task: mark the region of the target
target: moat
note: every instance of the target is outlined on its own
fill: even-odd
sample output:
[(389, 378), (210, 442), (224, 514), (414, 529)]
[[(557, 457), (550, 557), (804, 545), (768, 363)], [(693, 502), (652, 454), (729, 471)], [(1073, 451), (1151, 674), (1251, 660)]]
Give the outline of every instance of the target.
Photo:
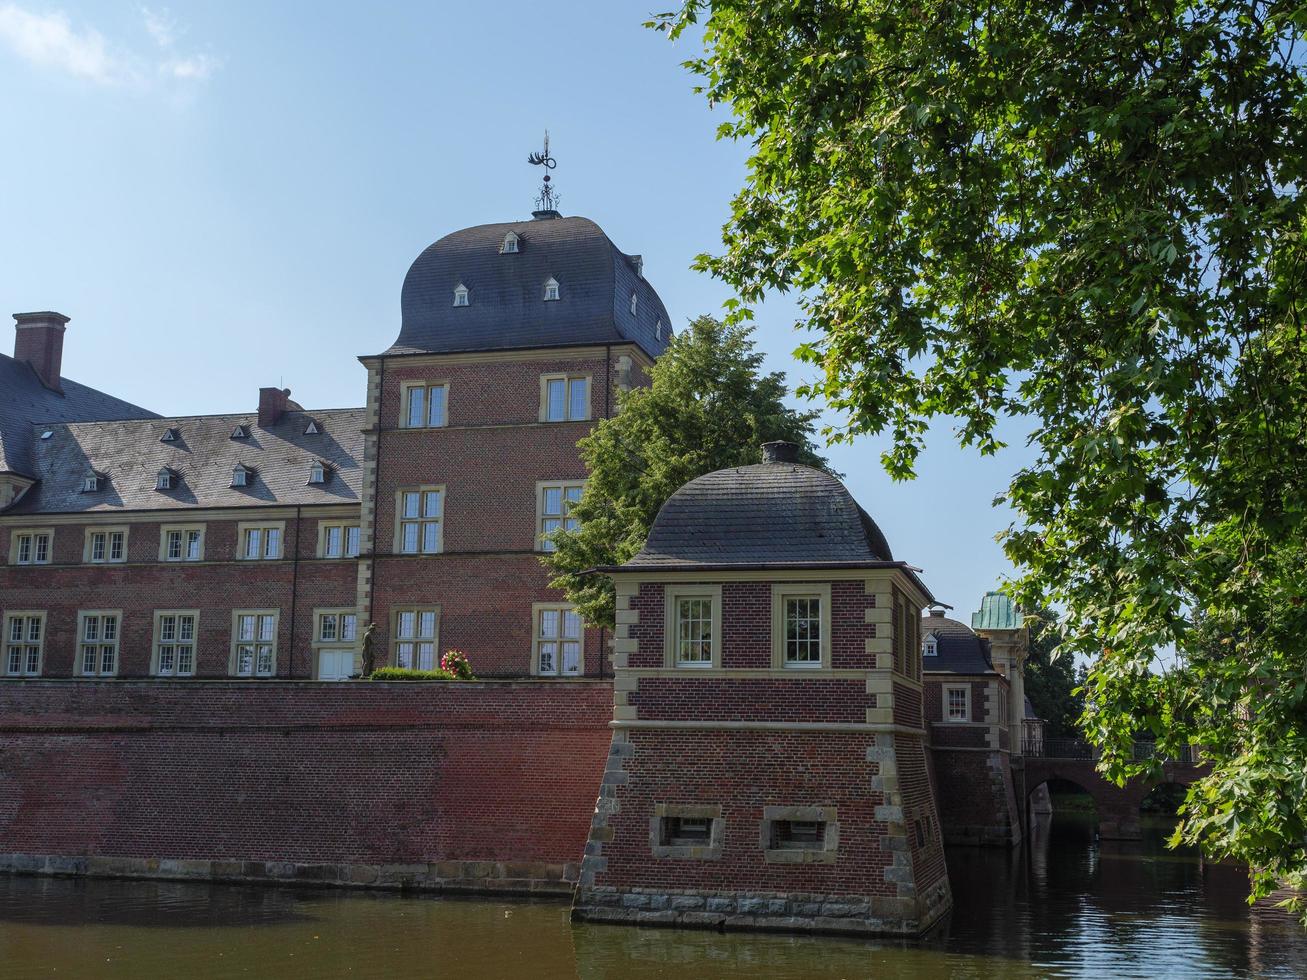
[(950, 848), (948, 860), (956, 907), (949, 922), (926, 942), (909, 944), (792, 936), (573, 925), (563, 904), (496, 899), (464, 900), (352, 892), (96, 880), (0, 878), (0, 975), (9, 980), (32, 977), (185, 977), (189, 980), (235, 977), (716, 978), (832, 978), (1147, 977), (1301, 977), (1307, 974), (1307, 935), (1279, 909), (1248, 910), (1243, 877), (1235, 868), (1201, 865), (1196, 855), (1164, 851), (1161, 826), (1153, 826), (1142, 843), (1097, 842), (1088, 817), (1058, 816), (1029, 847), (1013, 852)]

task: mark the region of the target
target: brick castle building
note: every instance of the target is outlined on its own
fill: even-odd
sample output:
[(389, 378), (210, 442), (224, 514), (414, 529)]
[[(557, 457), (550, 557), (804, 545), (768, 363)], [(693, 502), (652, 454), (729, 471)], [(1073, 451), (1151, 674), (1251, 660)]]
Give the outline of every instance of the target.
[[(66, 316), (19, 313), (14, 354), (0, 363), (0, 870), (318, 882), (404, 887), (576, 893), (578, 915), (703, 924), (921, 932), (948, 910), (943, 842), (1014, 844), (1021, 836), (1010, 761), (1020, 750), (1024, 629), (1002, 596), (987, 596), (970, 629), (933, 611), (931, 593), (837, 480), (796, 464), (780, 446), (767, 463), (693, 480), (667, 503), (642, 554), (612, 573), (620, 596), (617, 636), (583, 624), (538, 561), (585, 483), (576, 443), (647, 371), (672, 338), (671, 322), (637, 255), (622, 253), (592, 221), (541, 210), (529, 221), (472, 227), (443, 237), (417, 257), (402, 285), (400, 335), (386, 351), (360, 358), (369, 375), (363, 408), (304, 410), (284, 389), (262, 388), (253, 412), (166, 418), (61, 377)], [(320, 683), (359, 675), (366, 637), (376, 665), (433, 668), (446, 649), (466, 650), (480, 681), (460, 684)]]

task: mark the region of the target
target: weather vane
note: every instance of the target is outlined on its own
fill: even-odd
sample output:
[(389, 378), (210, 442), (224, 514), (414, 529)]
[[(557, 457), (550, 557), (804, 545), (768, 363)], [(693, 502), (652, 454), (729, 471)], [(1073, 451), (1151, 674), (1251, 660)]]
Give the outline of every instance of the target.
[(549, 136), (547, 129), (544, 135), (543, 151), (539, 152), (533, 152), (528, 155), (528, 162), (533, 165), (543, 166), (545, 170), (541, 190), (536, 199), (537, 210), (541, 212), (557, 212), (560, 201), (560, 197), (551, 185), (551, 177), (549, 172), (556, 167), (556, 160), (550, 155)]

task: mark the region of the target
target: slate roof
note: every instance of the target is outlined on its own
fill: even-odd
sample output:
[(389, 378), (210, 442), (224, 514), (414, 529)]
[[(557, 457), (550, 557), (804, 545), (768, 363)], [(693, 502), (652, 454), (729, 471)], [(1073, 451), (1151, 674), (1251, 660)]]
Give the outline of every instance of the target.
[[(671, 334), (670, 317), (654, 289), (637, 271), (637, 257), (621, 253), (594, 221), (581, 217), (557, 217), (477, 226), (453, 232), (425, 249), (408, 270), (401, 293), (401, 334), (385, 354), (439, 353), (634, 342), (653, 358), (663, 353)], [(560, 299), (545, 302), (542, 287), (550, 277), (559, 281)], [(502, 242), (510, 230), (519, 236), (519, 252), (500, 254)], [(469, 306), (453, 306), (454, 289), (461, 283), (469, 290)], [(629, 304), (632, 291), (637, 295), (637, 313), (632, 317)], [(657, 339), (656, 323), (662, 319), (662, 340)]]
[(990, 655), (989, 644), (963, 623), (932, 612), (921, 620), (921, 634), (923, 642), (933, 633), (937, 642), (937, 654), (933, 657), (923, 657), (923, 671), (927, 673), (982, 674), (995, 673)]
[(12, 472), (28, 478), (37, 477), (31, 455), (33, 443), (32, 423), (117, 419), (137, 419), (155, 417), (154, 413), (66, 378), (61, 378), (62, 395), (46, 387), (29, 364), (0, 353), (0, 472)]
[(988, 591), (982, 599), (981, 608), (972, 614), (971, 625), (973, 629), (1002, 630), (1021, 630), (1024, 626), (1024, 618), (1021, 612), (1009, 597), (999, 591)]
[(644, 548), (622, 568), (639, 569), (744, 565), (880, 565), (894, 562), (885, 536), (838, 479), (822, 471), (793, 462), (766, 462), (754, 465), (719, 470), (694, 479), (679, 489), (666, 501), (655, 520)]
[[(202, 507), (242, 507), (358, 503), (361, 493), (364, 412), (363, 408), (288, 412), (269, 428), (259, 427), (257, 413), (103, 422), (32, 425), (33, 455), (38, 482), (5, 513), (64, 513), (133, 510), (181, 510)], [(230, 487), (232, 470), (239, 463), (255, 471), (248, 487)], [(91, 469), (107, 475), (103, 490), (82, 493), (82, 481)], [(324, 485), (307, 484), (313, 461), (322, 460), (331, 470)], [(179, 475), (172, 490), (156, 490), (157, 472), (166, 466)], [(235, 426), (246, 426), (248, 438), (231, 439)], [(176, 441), (159, 441), (167, 428), (177, 429)], [(310, 419), (317, 424), (319, 434), (304, 434)], [(44, 430), (52, 432), (49, 439), (38, 438)]]

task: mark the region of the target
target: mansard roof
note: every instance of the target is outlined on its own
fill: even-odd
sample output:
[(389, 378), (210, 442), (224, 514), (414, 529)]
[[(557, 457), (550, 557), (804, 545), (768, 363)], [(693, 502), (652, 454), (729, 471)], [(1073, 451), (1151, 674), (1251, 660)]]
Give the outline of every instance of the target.
[[(364, 409), (353, 408), (312, 412), (320, 433), (305, 433), (309, 412), (289, 411), (268, 427), (259, 426), (257, 414), (202, 416), (126, 421), (50, 423), (31, 427), (35, 433), (51, 431), (50, 439), (34, 439), (33, 462), (37, 483), (5, 513), (59, 513), (249, 507), (280, 505), (354, 504), (361, 499)], [(332, 467), (333, 478), (322, 484), (306, 484), (308, 469), (317, 459)], [(104, 489), (95, 493), (82, 493), (82, 481), (90, 468), (109, 476)], [(241, 463), (255, 474), (246, 487), (231, 487), (232, 470)], [(171, 490), (157, 490), (157, 473), (166, 467), (178, 475)], [(167, 426), (178, 431), (176, 440), (162, 443), (158, 435)], [(231, 433), (238, 424), (249, 432), (245, 439), (231, 440)]]
[(43, 427), (34, 433), (34, 424), (92, 420), (157, 418), (152, 412), (66, 378), (60, 378), (62, 393), (46, 388), (32, 366), (0, 353), (0, 473), (14, 473), (30, 479), (38, 477), (32, 456), (34, 444)]
[[(666, 348), (671, 330), (658, 331), (657, 324), (670, 325), (670, 317), (653, 287), (642, 276), (639, 256), (623, 254), (595, 222), (583, 217), (545, 217), (524, 221), (481, 225), (450, 233), (424, 250), (408, 270), (401, 294), (402, 327), (398, 338), (384, 354), (446, 353), (633, 342), (654, 358)], [(560, 284), (558, 301), (543, 300), (544, 283), (552, 278)], [(454, 306), (454, 291), (461, 283), (468, 291), (468, 305)], [(509, 231), (518, 235), (518, 251), (503, 252), (503, 242)], [(639, 299), (634, 316), (629, 309), (633, 291)]]
[(986, 674), (995, 673), (990, 654), (989, 644), (963, 623), (946, 617), (935, 609), (921, 620), (921, 635), (923, 639), (933, 634), (937, 642), (937, 654), (933, 657), (923, 659), (923, 671), (927, 673)]
[(839, 480), (825, 472), (787, 459), (715, 471), (690, 481), (667, 499), (654, 522), (645, 546), (623, 569), (661, 569), (742, 566), (875, 566), (894, 562), (889, 546), (880, 529)]

